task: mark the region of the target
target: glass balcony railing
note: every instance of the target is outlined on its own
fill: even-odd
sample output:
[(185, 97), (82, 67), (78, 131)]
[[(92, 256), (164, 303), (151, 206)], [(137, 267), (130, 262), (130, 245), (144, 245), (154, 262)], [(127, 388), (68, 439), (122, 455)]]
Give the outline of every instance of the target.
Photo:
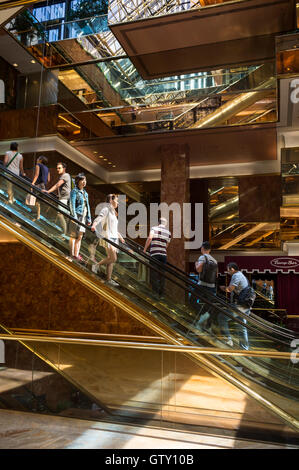
[(21, 42), (25, 46), (33, 46), (46, 41), (51, 43), (62, 40), (79, 38), (86, 35), (93, 35), (99, 33), (106, 33), (110, 31), (108, 26), (107, 15), (103, 15), (95, 16), (83, 19), (68, 21), (53, 20), (48, 22), (47, 21), (40, 23), (35, 17), (30, 10), (24, 10), (6, 24), (5, 28)]

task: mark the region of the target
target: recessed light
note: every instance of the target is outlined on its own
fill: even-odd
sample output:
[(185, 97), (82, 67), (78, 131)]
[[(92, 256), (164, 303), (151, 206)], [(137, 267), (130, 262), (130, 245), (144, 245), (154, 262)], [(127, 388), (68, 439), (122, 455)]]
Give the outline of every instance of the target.
[(98, 157), (102, 159), (105, 158), (101, 155)]
[(115, 168), (116, 166), (117, 165), (113, 165), (112, 168)]
[(31, 61), (32, 64), (35, 64), (36, 62), (33, 58)]
[(95, 151), (92, 153), (96, 154), (99, 152)]
[(14, 68), (15, 67), (18, 67), (18, 64), (17, 63), (13, 63)]
[(108, 161), (108, 159), (106, 158), (104, 158), (104, 161)]
[(108, 165), (112, 165), (112, 163), (110, 162), (108, 162)]

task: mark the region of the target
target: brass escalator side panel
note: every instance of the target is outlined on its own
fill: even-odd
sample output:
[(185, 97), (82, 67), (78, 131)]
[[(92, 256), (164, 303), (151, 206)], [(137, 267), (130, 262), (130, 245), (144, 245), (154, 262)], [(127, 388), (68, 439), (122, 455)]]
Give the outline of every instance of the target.
[[(0, 214), (0, 226), (14, 235), (17, 239), (28, 247), (42, 256), (62, 270), (72, 276), (92, 291), (107, 301), (118, 307), (154, 331), (160, 336), (164, 337), (170, 344), (186, 344), (186, 340), (180, 337), (174, 335), (174, 331), (154, 318), (150, 318), (149, 314), (140, 309), (116, 292), (100, 282), (95, 280), (91, 275), (84, 274), (80, 268), (69, 262), (61, 255), (55, 253), (49, 248), (29, 234), (19, 226), (7, 220)], [(187, 355), (196, 361), (200, 361), (201, 366), (218, 377), (228, 381), (255, 399), (262, 405), (266, 407), (296, 429), (299, 429), (299, 422), (292, 416), (281, 408), (262, 396), (262, 390), (256, 391), (248, 384), (241, 381), (237, 371), (232, 369), (218, 361), (216, 358), (208, 358), (203, 355), (191, 352)]]
[[(91, 275), (83, 274), (81, 269), (77, 266), (69, 261), (63, 256), (56, 253), (39, 241), (34, 238), (26, 231), (7, 220), (0, 213), (0, 227), (8, 231), (29, 248), (45, 258), (57, 267), (76, 279), (78, 281), (105, 300), (111, 303), (143, 323), (146, 316), (147, 326), (168, 340), (174, 340), (173, 331), (161, 323), (157, 319), (152, 318), (143, 311), (103, 283), (94, 279)], [(180, 344), (179, 341), (175, 344)], [(163, 336), (161, 333), (163, 330)]]

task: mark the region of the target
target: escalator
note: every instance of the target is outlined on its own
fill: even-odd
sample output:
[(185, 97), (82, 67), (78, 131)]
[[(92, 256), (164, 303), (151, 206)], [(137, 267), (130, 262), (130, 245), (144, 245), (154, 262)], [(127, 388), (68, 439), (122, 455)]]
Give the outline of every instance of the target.
[[(221, 125), (234, 125), (258, 122), (264, 116), (267, 121), (276, 120), (276, 84), (273, 63), (190, 74), (150, 80), (142, 79), (106, 24), (95, 22), (96, 27), (93, 34), (80, 34), (80, 21), (69, 24), (70, 34), (63, 40), (54, 40), (49, 37), (49, 32), (45, 26), (37, 21), (32, 14), (27, 11), (18, 16), (18, 20), (28, 22), (28, 30), (20, 35), (13, 21), (7, 24), (6, 29), (15, 39), (23, 45), (39, 60), (45, 55), (44, 66), (59, 70), (58, 77), (69, 89), (73, 93), (78, 93), (78, 82), (85, 91), (78, 96), (87, 107), (84, 111), (81, 106), (71, 111), (78, 111), (77, 118), (81, 115), (85, 121), (92, 115), (95, 121), (101, 119), (105, 122), (110, 106), (110, 117), (107, 122), (114, 122), (111, 132), (123, 135), (133, 133), (192, 128), (211, 127)], [(60, 27), (65, 28), (64, 22)], [(86, 114), (88, 107), (90, 114)]]
[[(62, 206), (52, 197), (31, 186), (25, 179), (16, 176), (2, 167), (0, 171), (0, 227), (14, 235), (22, 243), (86, 286), (102, 298), (132, 316), (170, 344), (211, 348), (233, 353), (239, 351), (239, 336), (245, 327), (249, 338), (249, 349), (246, 354), (216, 355), (209, 356), (191, 351), (185, 354), (200, 366), (238, 388), (270, 410), (293, 427), (298, 428), (299, 408), (298, 404), (299, 374), (298, 366), (295, 361), (290, 360), (290, 354), (293, 350), (291, 344), (297, 338), (294, 332), (262, 320), (253, 314), (248, 317), (223, 300), (200, 290), (184, 273), (169, 265), (161, 269), (159, 262), (155, 262), (142, 252), (141, 248), (132, 241), (128, 240), (126, 245), (119, 245), (119, 261), (114, 266), (113, 279), (120, 285), (114, 287), (104, 282), (102, 271), (97, 274), (92, 272), (91, 247), (96, 248), (96, 258), (99, 262), (105, 255), (102, 247), (96, 246), (97, 240), (95, 234), (86, 227), (86, 233), (81, 248), (83, 263), (69, 260), (68, 237), (63, 235), (58, 218), (73, 219), (66, 213), (67, 207)], [(165, 279), (165, 296), (161, 298), (151, 291), (148, 281), (148, 275), (150, 268)], [(218, 319), (220, 315), (228, 319), (233, 342), (232, 348), (226, 344), (226, 339), (219, 327)], [(36, 220), (35, 208), (25, 204), (26, 195), (30, 192), (36, 196), (41, 208), (41, 218)], [(198, 323), (200, 316), (209, 312), (211, 324), (206, 329)], [(8, 205), (7, 185), (12, 184), (15, 202)], [(15, 324), (16, 329), (22, 325)], [(273, 357), (262, 357), (269, 356), (270, 351)]]

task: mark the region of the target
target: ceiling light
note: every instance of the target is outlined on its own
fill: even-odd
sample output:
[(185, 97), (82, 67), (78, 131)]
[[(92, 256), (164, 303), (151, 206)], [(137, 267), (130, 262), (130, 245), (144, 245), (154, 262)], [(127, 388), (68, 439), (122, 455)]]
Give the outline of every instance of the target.
[(102, 159), (105, 158), (101, 155), (98, 157)]
[(115, 168), (116, 166), (117, 165), (113, 165), (112, 168)]
[(104, 161), (108, 161), (108, 159), (106, 158), (104, 158)]
[(13, 63), (14, 68), (15, 67), (18, 67), (18, 64), (17, 63)]
[(99, 152), (95, 151), (92, 153), (96, 154)]
[(32, 64), (35, 64), (36, 62), (33, 58), (31, 61)]
[(108, 165), (112, 165), (112, 163), (110, 162), (108, 162)]

